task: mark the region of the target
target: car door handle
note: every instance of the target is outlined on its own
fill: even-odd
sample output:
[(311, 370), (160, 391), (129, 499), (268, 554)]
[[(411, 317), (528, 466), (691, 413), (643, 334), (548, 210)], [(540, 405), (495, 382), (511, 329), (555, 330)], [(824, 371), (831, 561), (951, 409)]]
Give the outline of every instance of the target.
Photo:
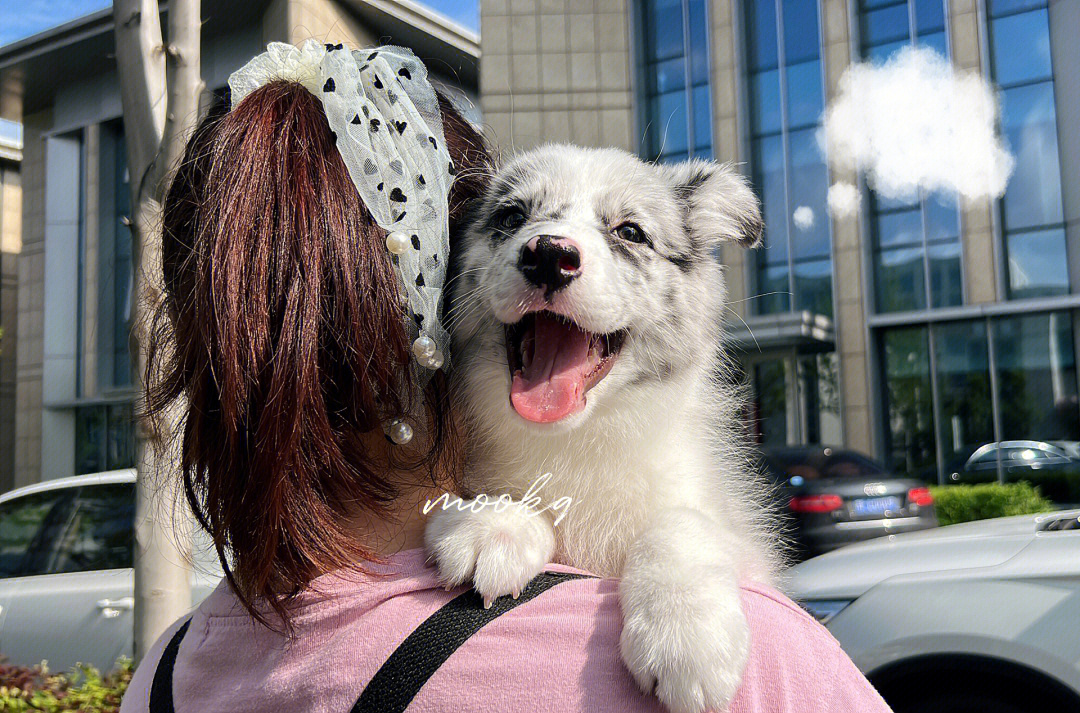
[(134, 606), (134, 597), (125, 597), (117, 599), (102, 599), (97, 602), (97, 606), (107, 618), (113, 618), (119, 615), (120, 610), (133, 610)]

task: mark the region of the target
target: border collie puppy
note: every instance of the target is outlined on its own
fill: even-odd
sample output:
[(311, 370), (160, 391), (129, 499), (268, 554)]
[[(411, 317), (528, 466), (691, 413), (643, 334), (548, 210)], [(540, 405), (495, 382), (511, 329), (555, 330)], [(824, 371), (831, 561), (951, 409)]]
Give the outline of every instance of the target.
[[(729, 166), (698, 160), (672, 165), (650, 165), (623, 151), (551, 144), (518, 156), (497, 172), (454, 249), (448, 317), (453, 339), (455, 391), (469, 424), (465, 496), (501, 506), (435, 509), (427, 526), (426, 544), (448, 586), (471, 582), (486, 601), (519, 592), (551, 560), (619, 578), (624, 620), (620, 653), (642, 690), (655, 693), (671, 711), (725, 709), (736, 692), (750, 645), (739, 597), (739, 578), (770, 581), (778, 559), (767, 523), (763, 485), (745, 446), (739, 423), (742, 398), (729, 377), (721, 342), (724, 278), (714, 255), (724, 241), (754, 247), (763, 234), (759, 205), (747, 182)], [(557, 499), (573, 504), (560, 514), (540, 503)]]

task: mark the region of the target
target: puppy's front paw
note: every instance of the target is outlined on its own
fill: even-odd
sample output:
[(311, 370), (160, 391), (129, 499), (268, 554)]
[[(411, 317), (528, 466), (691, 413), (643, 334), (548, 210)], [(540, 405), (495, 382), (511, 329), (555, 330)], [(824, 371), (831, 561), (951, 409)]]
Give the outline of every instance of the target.
[(749, 653), (750, 631), (742, 611), (736, 561), (727, 550), (716, 545), (729, 540), (713, 519), (691, 508), (668, 508), (655, 513), (650, 524), (630, 547), (620, 586), (620, 597), (624, 616), (621, 650), (624, 661), (642, 690), (653, 693), (674, 713), (696, 713), (726, 710), (736, 694)]
[[(464, 584), (471, 579), (476, 590), (483, 598), (486, 606), (498, 597), (509, 594), (516, 597), (550, 560), (554, 549), (554, 534), (550, 522), (542, 515), (515, 502), (505, 507), (489, 505), (474, 511), (468, 509), (460, 510), (455, 506), (433, 512), (426, 525), (425, 538), (428, 552), (435, 560), (441, 580), (449, 586)], [(462, 508), (470, 507), (474, 501), (464, 501)]]
[(737, 589), (705, 585), (665, 591), (652, 587), (636, 596), (626, 590), (634, 588), (634, 582), (624, 582), (624, 625), (620, 642), (623, 659), (638, 685), (647, 693), (654, 693), (672, 713), (696, 713), (726, 710), (737, 692), (749, 653), (749, 629), (741, 608)]

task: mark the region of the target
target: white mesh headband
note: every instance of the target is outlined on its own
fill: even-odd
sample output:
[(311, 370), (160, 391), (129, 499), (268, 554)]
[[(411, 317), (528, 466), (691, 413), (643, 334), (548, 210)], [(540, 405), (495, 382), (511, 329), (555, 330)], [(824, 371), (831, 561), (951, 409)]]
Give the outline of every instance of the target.
[[(388, 46), (348, 52), (341, 44), (325, 45), (310, 39), (299, 48), (283, 43), (274, 43), (229, 77), (232, 107), (254, 90), (275, 80), (297, 81), (320, 100), (348, 173), (376, 223), (388, 232), (387, 245), (402, 282), (410, 317), (417, 334), (412, 350), (421, 368), (415, 369), (421, 388), (448, 358), (448, 334), (438, 318), (449, 250), (448, 195), (455, 171), (446, 147), (437, 96), (427, 77), (427, 69), (409, 49)], [(412, 431), (404, 422), (394, 422), (389, 431), (394, 442), (408, 442)]]

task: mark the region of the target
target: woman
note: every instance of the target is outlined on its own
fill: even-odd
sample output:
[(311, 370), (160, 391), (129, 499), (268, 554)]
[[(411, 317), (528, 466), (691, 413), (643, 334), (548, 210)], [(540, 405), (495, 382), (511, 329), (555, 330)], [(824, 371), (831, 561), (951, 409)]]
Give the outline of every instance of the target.
[[(144, 657), (122, 706), (122, 713), (242, 711), (654, 711), (659, 703), (637, 689), (618, 658), (620, 619), (616, 583), (555, 566), (521, 593), (486, 610), (471, 592), (443, 590), (422, 551), (424, 501), (454, 487), (457, 437), (444, 397), (438, 299), (446, 261), (446, 238), (482, 189), (490, 161), (477, 132), (427, 84), (423, 67), (406, 51), (382, 48), (350, 55), (339, 46), (277, 46), (232, 78), (233, 110), (208, 117), (193, 138), (165, 202), (163, 252), (166, 296), (149, 400), (152, 415), (184, 397), (182, 464), (187, 498), (217, 546), (228, 577), (192, 614), (173, 625)], [(751, 659), (732, 711), (887, 711), (885, 705), (824, 629), (775, 591), (747, 586), (742, 597), (754, 639)]]

